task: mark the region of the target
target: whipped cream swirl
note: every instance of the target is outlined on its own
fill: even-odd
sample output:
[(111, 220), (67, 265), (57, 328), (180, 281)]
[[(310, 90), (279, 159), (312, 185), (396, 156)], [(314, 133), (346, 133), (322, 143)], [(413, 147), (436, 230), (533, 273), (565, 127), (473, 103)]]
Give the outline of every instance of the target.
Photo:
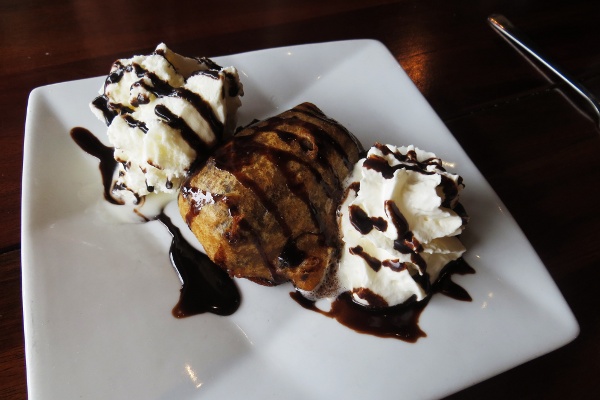
[(459, 193), (464, 186), (461, 177), (447, 171), (435, 154), (423, 151), (413, 146), (397, 147), (378, 143), (371, 148), (366, 157), (357, 163), (348, 181), (347, 195), (338, 212), (342, 237), (344, 243), (337, 276), (340, 291), (350, 291), (355, 302), (368, 306), (377, 307), (393, 306), (412, 300), (420, 301), (427, 297), (432, 283), (438, 278), (444, 266), (462, 256), (465, 250), (458, 237), (465, 227), (468, 218), (459, 202)]
[(240, 97), (244, 92), (236, 69), (232, 67), (223, 68), (207, 58), (188, 58), (175, 53), (161, 43), (152, 54), (117, 60), (113, 65), (99, 96), (90, 105), (94, 114), (108, 125), (108, 139), (115, 148), (114, 157), (120, 164), (114, 192), (135, 201), (150, 193), (176, 193), (192, 163), (205, 154), (226, 136), (231, 135), (236, 125), (236, 113), (241, 104)]

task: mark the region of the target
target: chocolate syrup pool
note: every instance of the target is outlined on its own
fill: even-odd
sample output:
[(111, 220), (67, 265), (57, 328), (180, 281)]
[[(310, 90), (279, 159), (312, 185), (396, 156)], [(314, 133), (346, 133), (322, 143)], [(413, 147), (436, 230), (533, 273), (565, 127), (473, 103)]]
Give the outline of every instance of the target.
[(297, 292), (290, 293), (291, 297), (304, 308), (314, 311), (336, 320), (343, 325), (361, 333), (386, 338), (393, 338), (412, 343), (416, 342), (419, 338), (428, 336), (420, 328), (418, 324), (420, 314), (429, 302), (433, 294), (440, 293), (461, 301), (473, 301), (466, 290), (451, 280), (452, 274), (470, 274), (476, 271), (460, 258), (447, 264), (441, 272), (439, 278), (432, 286), (430, 295), (421, 301), (408, 301), (397, 306), (382, 308), (371, 308), (360, 305), (354, 302), (350, 293), (346, 292), (337, 297), (332, 303), (330, 311), (324, 311), (316, 307), (315, 303), (305, 298)]
[[(298, 292), (293, 292), (289, 295), (303, 307), (334, 319), (357, 332), (385, 338), (393, 338), (412, 343), (427, 335), (418, 326), (419, 317), (434, 293), (439, 293), (463, 301), (472, 301), (466, 290), (451, 280), (452, 274), (467, 274), (476, 272), (461, 258), (446, 265), (440, 274), (440, 278), (432, 285), (430, 296), (420, 302), (409, 301), (401, 305), (381, 309), (364, 307), (352, 301), (350, 293), (344, 293), (334, 300), (329, 311), (323, 311), (316, 307), (314, 302), (306, 299)], [(181, 279), (182, 283), (179, 302), (173, 309), (173, 315), (178, 318), (209, 312), (219, 315), (232, 315), (238, 308), (241, 301), (240, 293), (233, 279), (223, 270), (205, 255), (197, 250), (186, 241), (179, 230), (166, 215), (160, 214), (157, 218), (169, 231), (173, 238), (169, 254), (171, 262)], [(113, 148), (103, 145), (88, 129), (77, 127), (70, 130), (71, 137), (82, 150), (99, 159), (99, 166), (104, 187), (104, 198), (114, 204), (122, 204), (112, 197), (112, 177), (117, 164), (113, 157)]]
[(165, 214), (161, 213), (157, 218), (169, 231), (173, 238), (169, 253), (171, 262), (181, 279), (182, 283), (179, 302), (173, 309), (173, 315), (178, 318), (208, 312), (220, 315), (231, 315), (239, 308), (241, 298), (239, 291), (235, 283), (224, 270), (214, 263), (204, 254), (200, 252), (188, 243), (183, 237), (180, 231)]

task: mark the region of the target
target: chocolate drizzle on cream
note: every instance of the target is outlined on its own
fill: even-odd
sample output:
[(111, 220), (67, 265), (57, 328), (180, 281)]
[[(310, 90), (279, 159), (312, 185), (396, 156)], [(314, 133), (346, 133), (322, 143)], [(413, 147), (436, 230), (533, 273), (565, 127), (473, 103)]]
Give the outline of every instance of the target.
[[(105, 92), (110, 85), (119, 83), (126, 73), (133, 73), (138, 79), (132, 84), (132, 88), (136, 87), (144, 89), (131, 102), (134, 107), (151, 102), (150, 98), (144, 92), (152, 94), (157, 97), (168, 97), (179, 98), (190, 104), (209, 125), (217, 140), (222, 140), (224, 133), (224, 126), (208, 102), (199, 95), (184, 87), (175, 88), (160, 78), (153, 72), (136, 63), (125, 65), (120, 61), (116, 61), (113, 65), (110, 73), (105, 81), (104, 88)], [(92, 101), (92, 105), (103, 113), (107, 126), (111, 124), (115, 117), (122, 115), (130, 127), (140, 128), (145, 134), (148, 130), (145, 123), (135, 120), (130, 114), (135, 111), (126, 105), (110, 102), (106, 95), (101, 95)], [(157, 115), (162, 118), (173, 128), (179, 130), (188, 144), (199, 154), (209, 147), (183, 120), (164, 105), (158, 105), (155, 110)], [(198, 71), (191, 75), (199, 74), (214, 79), (221, 79), (220, 74), (222, 67), (207, 58), (198, 58)], [(228, 96), (235, 96), (240, 93), (241, 88), (236, 79), (229, 72), (224, 72), (223, 77), (229, 84)], [(175, 68), (165, 56), (165, 51), (157, 50), (154, 54), (164, 57), (175, 70)]]
[(367, 213), (358, 205), (351, 205), (349, 209), (350, 216), (349, 214), (350, 221), (357, 231), (364, 235), (368, 234), (373, 228), (383, 232), (387, 230), (387, 221), (381, 217), (369, 217)]
[(124, 119), (131, 128), (137, 128), (141, 130), (142, 132), (147, 133), (148, 129), (145, 123), (141, 121), (135, 119), (130, 115), (124, 115)]
[(349, 249), (349, 252), (354, 255), (358, 256), (364, 259), (367, 264), (376, 272), (378, 272), (382, 266), (382, 262), (378, 259), (369, 255), (369, 254), (365, 252), (363, 248), (360, 246), (356, 246)]
[(182, 87), (173, 90), (168, 96), (183, 99), (193, 106), (209, 125), (211, 129), (218, 141), (223, 140), (224, 130), (224, 124), (218, 119), (209, 103), (200, 96), (200, 95)]
[(97, 97), (93, 100), (91, 104), (96, 108), (101, 111), (104, 117), (107, 126), (111, 124), (114, 119), (119, 113), (118, 109), (109, 105), (109, 100), (107, 96), (103, 95)]
[(413, 150), (408, 151), (405, 155), (398, 152), (392, 152), (387, 146), (377, 143), (374, 146), (378, 149), (385, 155), (393, 155), (400, 163), (395, 165), (390, 165), (386, 159), (376, 155), (372, 155), (367, 158), (363, 164), (365, 168), (372, 169), (377, 171), (382, 174), (384, 178), (389, 179), (393, 177), (395, 171), (402, 169), (410, 170), (429, 175), (445, 171), (439, 158), (432, 158), (422, 161), (418, 161), (416, 152)]
[[(411, 277), (427, 292), (432, 289), (427, 270), (427, 264), (421, 255), (423, 247), (410, 229), (409, 224), (397, 205), (393, 200), (386, 200), (384, 204), (385, 213), (390, 220), (397, 233), (397, 237), (393, 240), (393, 248), (400, 253), (410, 255), (411, 263), (417, 270)], [(427, 175), (445, 172), (440, 158), (434, 157), (419, 161), (415, 150), (409, 150), (405, 155), (397, 151), (393, 151), (385, 145), (376, 142), (375, 147), (385, 156), (391, 155), (400, 163), (392, 166), (386, 158), (372, 154), (364, 160), (363, 167), (379, 172), (386, 179), (392, 179), (397, 170), (407, 170)], [(370, 217), (359, 205), (350, 205), (348, 210), (350, 222), (355, 229), (363, 235), (368, 234), (374, 228), (383, 232), (387, 230), (387, 222), (381, 217)], [(439, 186), (444, 194), (441, 206), (453, 210), (461, 217), (464, 225), (468, 218), (463, 206), (457, 201), (458, 191), (458, 186), (463, 184), (460, 176), (457, 183), (444, 175), (440, 175), (441, 179)], [(349, 249), (349, 253), (363, 258), (370, 267), (377, 272), (382, 266), (386, 266), (397, 272), (403, 271), (407, 265), (396, 260), (380, 260), (367, 253), (361, 246), (356, 246)], [(357, 193), (360, 189), (360, 182), (352, 182), (348, 190)]]
[(204, 155), (208, 153), (209, 145), (196, 134), (182, 118), (176, 115), (163, 104), (160, 104), (155, 106), (155, 114), (164, 120), (166, 124), (180, 132), (183, 138), (190, 147), (195, 150), (197, 155)]

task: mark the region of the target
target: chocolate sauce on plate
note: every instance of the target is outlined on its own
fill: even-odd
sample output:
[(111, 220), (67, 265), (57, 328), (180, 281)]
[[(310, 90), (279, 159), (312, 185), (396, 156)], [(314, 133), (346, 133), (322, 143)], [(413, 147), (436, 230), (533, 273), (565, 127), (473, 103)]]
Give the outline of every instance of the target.
[(343, 325), (360, 333), (386, 338), (393, 338), (412, 343), (416, 342), (420, 337), (425, 337), (426, 333), (421, 330), (418, 325), (419, 316), (427, 304), (429, 299), (407, 305), (377, 309), (369, 309), (354, 302), (350, 293), (346, 292), (337, 297), (333, 302), (329, 311), (323, 311), (316, 307), (314, 303), (306, 299), (298, 292), (293, 292), (289, 295), (303, 307), (334, 319)]
[(420, 328), (418, 324), (420, 315), (429, 302), (433, 294), (438, 293), (463, 301), (472, 301), (466, 290), (451, 280), (452, 274), (468, 274), (476, 272), (460, 257), (458, 260), (451, 262), (441, 271), (439, 279), (431, 286), (431, 291), (428, 297), (421, 301), (414, 301), (413, 297), (403, 304), (392, 307), (377, 308), (373, 307), (369, 308), (358, 304), (353, 301), (350, 292), (343, 293), (334, 300), (329, 311), (324, 311), (317, 308), (314, 302), (305, 298), (298, 292), (293, 292), (289, 295), (303, 307), (334, 319), (343, 325), (360, 333), (386, 338), (393, 338), (414, 344), (419, 338), (428, 336)]
[(238, 309), (241, 299), (239, 291), (233, 279), (222, 269), (210, 260), (207, 256), (196, 249), (187, 242), (179, 230), (163, 212), (157, 218), (169, 231), (173, 238), (169, 253), (171, 262), (182, 281), (179, 301), (172, 311), (173, 315), (177, 318), (181, 318), (208, 312), (219, 315), (231, 315)]
[(87, 129), (80, 127), (76, 127), (70, 130), (71, 137), (80, 148), (87, 153), (99, 159), (99, 168), (101, 173), (104, 190), (104, 198), (109, 202), (113, 204), (121, 204), (123, 203), (111, 196), (113, 175), (117, 166), (117, 162), (114, 158), (114, 148), (106, 146), (100, 142), (100, 140)]

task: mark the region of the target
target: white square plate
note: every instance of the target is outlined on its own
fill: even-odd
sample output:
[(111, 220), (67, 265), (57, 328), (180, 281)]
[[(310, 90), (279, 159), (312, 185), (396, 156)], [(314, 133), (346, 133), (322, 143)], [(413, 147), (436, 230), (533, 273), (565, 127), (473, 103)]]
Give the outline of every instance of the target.
[(169, 235), (159, 223), (135, 224), (119, 222), (103, 199), (97, 160), (82, 152), (69, 136), (70, 129), (79, 125), (92, 131), (106, 143), (105, 126), (87, 109), (104, 78), (87, 79), (37, 88), (30, 95), (26, 126), (22, 211), (23, 296), (28, 384), (30, 399), (290, 399), (437, 398), (459, 390), (560, 347), (578, 336), (578, 325), (549, 274), (500, 200), (386, 48), (379, 41), (359, 40), (277, 48), (214, 59), (222, 65), (234, 65), (239, 69), (246, 93), (240, 113), (240, 124), (268, 117), (308, 100), (351, 130), (367, 147), (376, 141), (399, 145), (414, 144), (454, 163), (467, 184), (461, 199), (472, 220), (462, 238), (468, 249), (466, 259), (478, 272), (454, 279), (472, 295), (473, 302), (460, 302), (437, 294), (421, 315), (420, 326), (428, 335), (414, 344), (359, 334), (326, 317), (303, 309), (289, 297), (290, 285), (267, 288), (243, 280), (238, 282), (243, 298), (241, 308), (232, 316), (201, 315), (179, 320), (170, 314), (178, 299), (180, 284), (168, 261)]

